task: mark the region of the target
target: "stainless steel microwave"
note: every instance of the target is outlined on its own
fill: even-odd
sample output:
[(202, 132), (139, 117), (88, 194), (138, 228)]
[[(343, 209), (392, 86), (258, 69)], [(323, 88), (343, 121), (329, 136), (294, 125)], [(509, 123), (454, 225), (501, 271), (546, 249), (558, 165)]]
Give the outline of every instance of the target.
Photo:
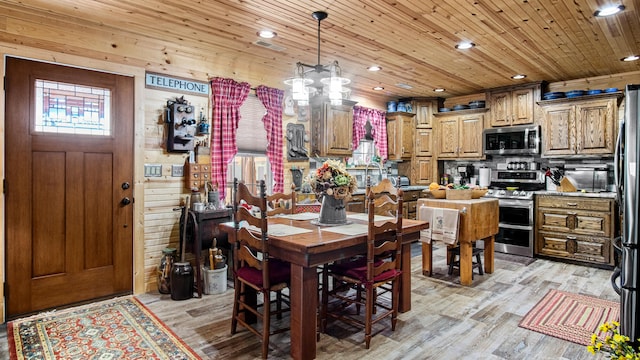
[(540, 153), (540, 125), (522, 125), (509, 127), (485, 129), (483, 133), (483, 144), (484, 154), (501, 155), (531, 155)]

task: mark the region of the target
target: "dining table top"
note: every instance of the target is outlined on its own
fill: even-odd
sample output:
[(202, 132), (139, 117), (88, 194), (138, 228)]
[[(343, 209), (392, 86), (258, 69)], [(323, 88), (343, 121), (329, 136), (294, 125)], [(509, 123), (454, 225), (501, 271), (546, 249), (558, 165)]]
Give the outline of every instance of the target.
[[(289, 254), (284, 260), (298, 263), (304, 266), (314, 266), (324, 264), (324, 259), (313, 260), (314, 256), (337, 250), (353, 247), (363, 246), (367, 238), (368, 226), (368, 214), (347, 212), (347, 224), (328, 226), (316, 224), (318, 213), (304, 213), (272, 216), (268, 217), (268, 228), (269, 242), (272, 255), (276, 255), (279, 248), (286, 249)], [(428, 221), (403, 219), (403, 233), (416, 233), (428, 227)], [(376, 215), (374, 219), (376, 223), (392, 220), (394, 218)], [(233, 228), (233, 222), (228, 222), (220, 225)], [(296, 256), (290, 256), (297, 253), (305, 257), (296, 261)], [(407, 240), (416, 241), (416, 237), (412, 237)]]

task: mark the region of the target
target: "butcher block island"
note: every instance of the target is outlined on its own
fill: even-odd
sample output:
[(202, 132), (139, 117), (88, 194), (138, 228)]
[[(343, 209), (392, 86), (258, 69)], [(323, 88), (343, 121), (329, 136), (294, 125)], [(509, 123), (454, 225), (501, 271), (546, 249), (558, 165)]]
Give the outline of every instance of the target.
[[(498, 199), (486, 198), (463, 200), (431, 199), (420, 198), (417, 205), (418, 209), (424, 206), (433, 208), (454, 209), (459, 210), (458, 235), (458, 242), (460, 246), (460, 284), (469, 286), (472, 282), (472, 247), (474, 242), (478, 240), (484, 240), (484, 271), (492, 274), (494, 266), (494, 236), (499, 232), (499, 212)], [(422, 242), (422, 262), (423, 274), (429, 277), (432, 273), (432, 243)], [(420, 210), (418, 210), (418, 219), (420, 219)]]

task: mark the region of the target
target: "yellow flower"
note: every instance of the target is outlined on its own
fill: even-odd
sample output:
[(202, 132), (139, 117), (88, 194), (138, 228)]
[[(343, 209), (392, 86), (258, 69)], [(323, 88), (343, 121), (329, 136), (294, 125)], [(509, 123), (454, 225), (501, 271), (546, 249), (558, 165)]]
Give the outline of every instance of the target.
[(628, 340), (624, 338), (626, 337), (625, 336), (618, 334), (614, 334), (613, 338), (613, 342), (614, 341), (618, 343), (623, 342)]
[(630, 341), (628, 336), (620, 334), (619, 329), (619, 322), (615, 321), (611, 321), (600, 326), (599, 329), (604, 332), (605, 339), (603, 343), (597, 336), (597, 334), (592, 334), (591, 339), (591, 345), (587, 346), (587, 351), (594, 354), (600, 351), (605, 351), (609, 353), (609, 358), (611, 359), (626, 360), (624, 359), (640, 360), (640, 355), (638, 351)]

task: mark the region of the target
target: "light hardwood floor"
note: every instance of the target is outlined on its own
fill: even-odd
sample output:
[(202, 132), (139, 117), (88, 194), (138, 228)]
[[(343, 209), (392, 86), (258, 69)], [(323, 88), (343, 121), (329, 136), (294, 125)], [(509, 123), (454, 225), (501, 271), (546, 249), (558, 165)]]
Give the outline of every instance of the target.
[[(605, 359), (602, 355), (594, 356), (588, 353), (585, 347), (518, 327), (519, 320), (552, 288), (617, 301), (618, 297), (611, 287), (609, 277), (612, 271), (539, 259), (528, 265), (497, 254), (494, 274), (476, 275), (472, 286), (460, 286), (457, 276), (447, 276), (444, 246), (434, 250), (434, 277), (424, 277), (421, 272), (421, 258), (417, 247), (416, 255), (412, 259), (412, 310), (399, 315), (398, 325), (395, 332), (376, 326), (370, 350), (364, 349), (362, 332), (335, 324), (329, 327), (326, 334), (322, 334), (317, 345), (317, 359), (532, 359)], [(235, 336), (229, 335), (233, 289), (229, 288), (226, 293), (219, 295), (204, 295), (202, 299), (172, 301), (169, 296), (150, 292), (137, 297), (204, 359), (258, 359), (261, 355), (258, 337), (241, 328)], [(288, 333), (272, 337), (269, 359), (290, 359)], [(6, 331), (4, 326), (0, 331), (0, 358), (8, 358)]]

